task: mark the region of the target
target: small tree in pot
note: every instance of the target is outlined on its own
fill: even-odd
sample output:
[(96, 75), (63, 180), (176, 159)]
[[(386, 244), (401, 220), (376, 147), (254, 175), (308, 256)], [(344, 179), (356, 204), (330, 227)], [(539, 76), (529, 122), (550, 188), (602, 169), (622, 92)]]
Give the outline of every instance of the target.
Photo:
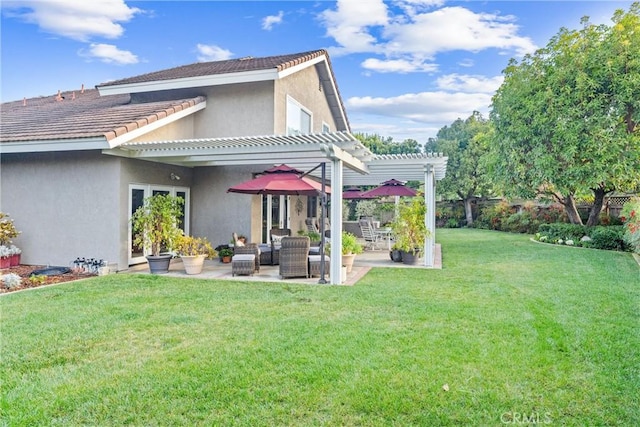
[(397, 216), (392, 225), (393, 232), (396, 237), (396, 242), (394, 247), (402, 251), (402, 261), (407, 264), (417, 264), (424, 247), (426, 238), (430, 235), (430, 231), (426, 227), (425, 220), (426, 208), (423, 197), (414, 197), (410, 203), (401, 205)]
[(170, 261), (172, 257), (171, 253), (160, 253), (164, 250), (168, 252), (173, 249), (177, 241), (183, 233), (178, 224), (178, 219), (182, 214), (182, 207), (185, 201), (181, 198), (169, 195), (157, 194), (146, 198), (141, 206), (132, 215), (131, 221), (134, 238), (133, 243), (150, 250), (151, 254), (146, 256), (151, 272), (156, 274), (168, 272)]
[(207, 239), (203, 237), (197, 237), (184, 235), (178, 239), (176, 249), (177, 254), (181, 257), (187, 274), (198, 274), (202, 272), (204, 264), (204, 260), (207, 258), (211, 259), (217, 256), (218, 254)]

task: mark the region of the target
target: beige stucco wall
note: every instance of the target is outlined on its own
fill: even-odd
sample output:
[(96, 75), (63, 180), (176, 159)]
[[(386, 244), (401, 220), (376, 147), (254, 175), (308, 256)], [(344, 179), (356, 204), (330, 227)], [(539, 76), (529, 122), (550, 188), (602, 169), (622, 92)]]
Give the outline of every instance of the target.
[(204, 93), (207, 98), (207, 108), (195, 114), (194, 131), (194, 138), (270, 135), (274, 133), (274, 98), (273, 81), (260, 82), (228, 85), (204, 88)]
[(194, 138), (194, 118), (192, 114), (179, 120), (171, 123), (134, 139), (135, 142), (144, 141), (164, 141)]
[(1, 187), (0, 208), (14, 219), (17, 229), (24, 232), (13, 242), (23, 250), (21, 262), (26, 264), (67, 266), (77, 257), (98, 258), (113, 262), (119, 258), (120, 212), (120, 184), (117, 179), (120, 160), (95, 152), (62, 153), (3, 154), (1, 160)]
[(279, 80), (275, 81), (275, 134), (286, 134), (286, 117), (287, 95), (292, 97), (296, 101), (312, 113), (312, 133), (318, 133), (322, 132), (322, 123), (325, 122), (330, 126), (330, 131), (343, 130), (341, 129), (336, 129), (336, 125), (331, 113), (325, 94), (320, 89), (320, 79), (315, 67), (316, 66), (312, 66)]

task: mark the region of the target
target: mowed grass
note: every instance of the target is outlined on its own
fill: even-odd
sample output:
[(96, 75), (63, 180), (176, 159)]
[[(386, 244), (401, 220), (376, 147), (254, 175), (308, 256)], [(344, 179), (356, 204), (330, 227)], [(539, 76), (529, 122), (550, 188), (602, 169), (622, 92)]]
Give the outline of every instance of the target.
[(396, 426), (540, 424), (561, 425), (637, 425), (640, 420), (640, 269), (630, 254), (544, 245), (531, 242), (527, 236), (477, 230), (438, 230), (444, 265), (442, 270), (375, 268), (354, 287), (200, 280), (120, 274), (0, 297), (2, 338), (0, 372), (2, 379), (1, 418), (6, 425), (190, 425), (285, 426), (332, 425)]

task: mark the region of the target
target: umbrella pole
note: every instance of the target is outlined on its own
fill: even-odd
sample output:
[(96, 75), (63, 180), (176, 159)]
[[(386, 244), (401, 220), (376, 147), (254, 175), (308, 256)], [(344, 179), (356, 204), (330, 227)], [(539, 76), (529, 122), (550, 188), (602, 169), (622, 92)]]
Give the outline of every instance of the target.
[(320, 243), (320, 254), (321, 258), (320, 263), (320, 275), (319, 284), (326, 284), (327, 282), (325, 278), (325, 253), (324, 249), (325, 241), (325, 217), (326, 195), (325, 191), (326, 173), (326, 165), (323, 161), (321, 164), (321, 211), (320, 232), (321, 236)]

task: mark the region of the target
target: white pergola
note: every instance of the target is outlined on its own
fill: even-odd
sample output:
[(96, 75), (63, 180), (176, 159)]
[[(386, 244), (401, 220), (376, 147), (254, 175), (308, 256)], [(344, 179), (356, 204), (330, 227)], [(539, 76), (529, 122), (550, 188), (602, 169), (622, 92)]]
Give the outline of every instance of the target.
[[(440, 154), (375, 155), (349, 132), (328, 133), (288, 136), (264, 136), (192, 139), (167, 141), (127, 142), (102, 153), (137, 159), (190, 167), (282, 163), (303, 170), (310, 170), (322, 163), (326, 164), (332, 189), (341, 190), (344, 185), (377, 185), (389, 179), (395, 179), (403, 181), (414, 180), (424, 182), (426, 208), (425, 224), (431, 233), (425, 244), (424, 266), (434, 267), (435, 243), (435, 197), (436, 181), (443, 179), (446, 173), (447, 158)], [(332, 209), (330, 219), (334, 230), (339, 231), (331, 234), (331, 247), (341, 247), (342, 209)], [(341, 274), (341, 251), (332, 251), (330, 261), (330, 276), (332, 284), (340, 284)], [(342, 191), (333, 191), (330, 198), (332, 206), (342, 206)], [(317, 177), (321, 171), (317, 170), (313, 174)]]

